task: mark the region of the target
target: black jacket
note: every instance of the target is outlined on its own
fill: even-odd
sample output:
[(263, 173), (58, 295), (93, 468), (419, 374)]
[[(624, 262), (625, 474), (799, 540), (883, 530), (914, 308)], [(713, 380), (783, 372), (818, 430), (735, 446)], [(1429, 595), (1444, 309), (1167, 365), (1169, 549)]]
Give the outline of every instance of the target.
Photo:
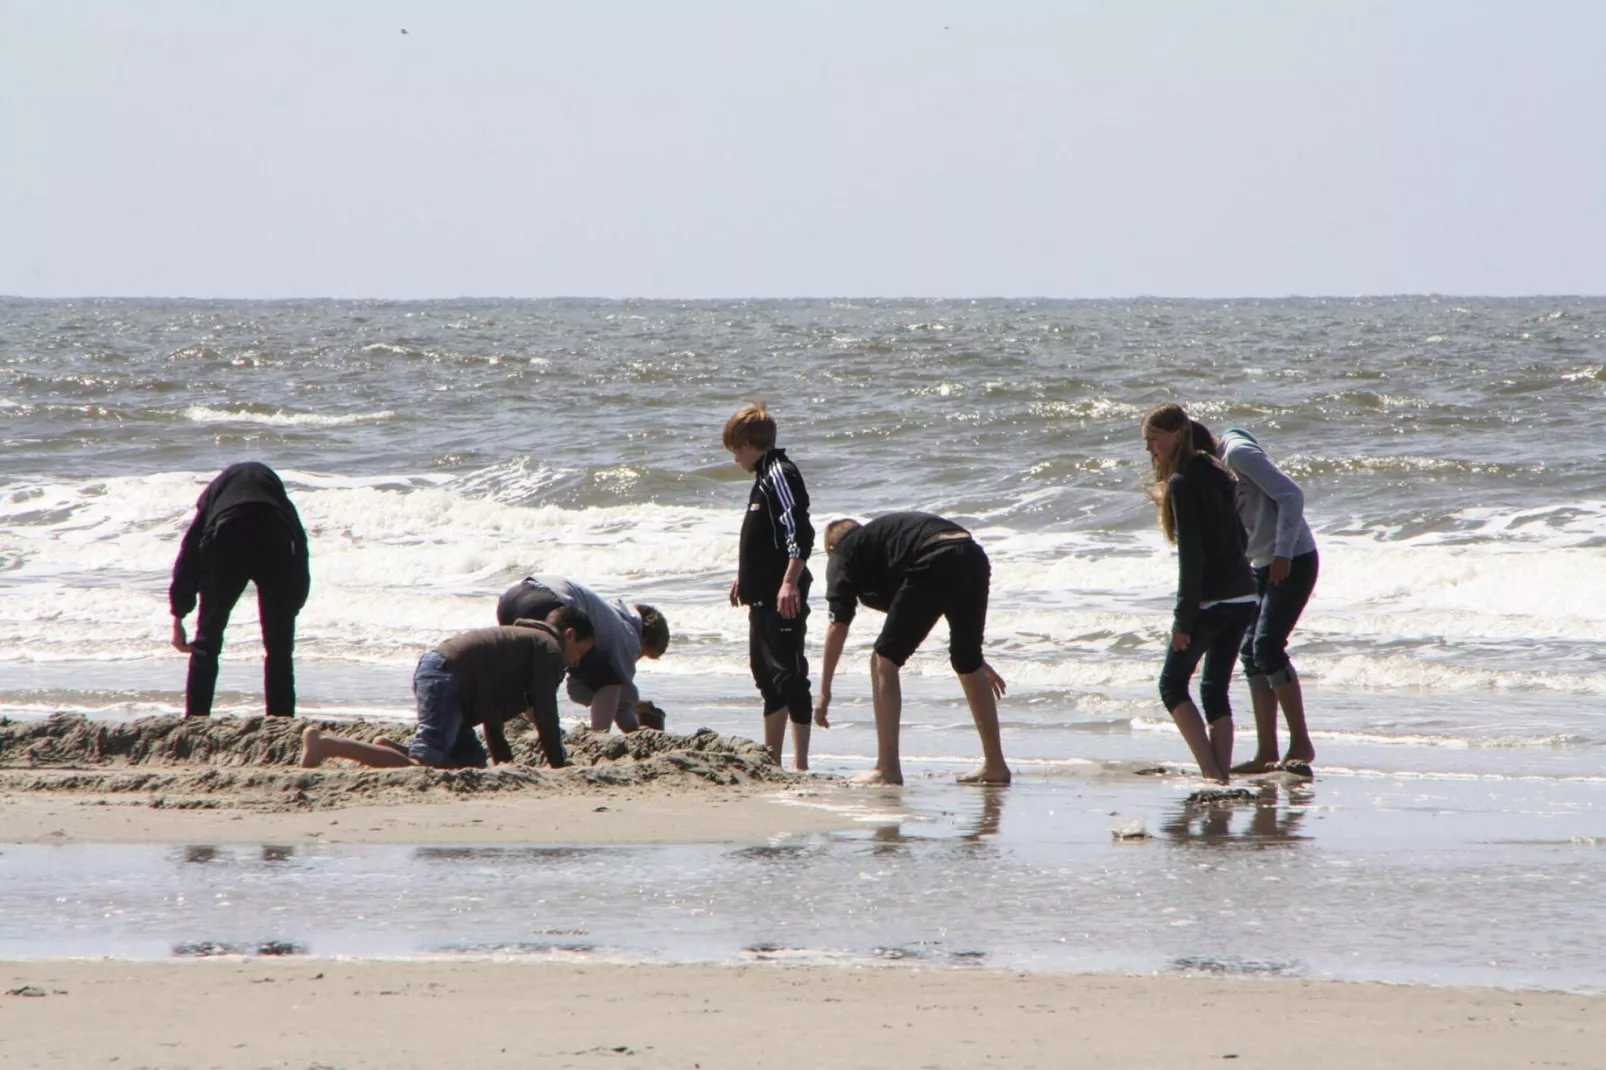
[(883, 515), (847, 533), (835, 546), (828, 560), (826, 597), (831, 622), (851, 623), (859, 602), (873, 609), (887, 611), (919, 551), (933, 536), (946, 532), (967, 530), (964, 526), (937, 515), (919, 512), (901, 512)]
[(195, 517), (185, 535), (174, 570), (169, 592), (171, 615), (182, 618), (194, 609), (203, 572), (205, 552), (222, 528), (233, 519), (281, 525), (291, 545), (298, 596), (293, 601), (298, 611), (304, 604), (310, 587), (309, 555), (305, 530), (279, 476), (269, 466), (253, 461), (231, 465), (215, 478), (198, 498)]
[[(809, 497), (799, 470), (782, 449), (772, 448), (763, 455), (757, 466), (740, 537), (738, 599), (742, 604), (773, 607), (790, 560), (809, 558), (815, 535), (809, 517)], [(811, 576), (805, 568), (798, 582), (805, 596)]]
[(1247, 539), (1236, 508), (1235, 483), (1231, 475), (1208, 455), (1200, 453), (1187, 460), (1170, 476), (1169, 485), (1178, 551), (1179, 577), (1173, 629), (1190, 634), (1201, 603), (1231, 599), (1256, 593), (1253, 577), (1245, 553)]

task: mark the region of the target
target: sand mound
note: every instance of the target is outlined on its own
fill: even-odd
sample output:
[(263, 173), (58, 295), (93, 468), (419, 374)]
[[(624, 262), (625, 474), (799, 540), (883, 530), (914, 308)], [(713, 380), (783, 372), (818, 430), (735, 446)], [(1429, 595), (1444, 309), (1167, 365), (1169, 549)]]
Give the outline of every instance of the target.
[(148, 793), (155, 805), (206, 809), (223, 805), (320, 807), (371, 801), (387, 794), (461, 795), (511, 791), (569, 791), (609, 785), (730, 785), (791, 779), (758, 743), (703, 729), (689, 736), (645, 730), (627, 736), (605, 735), (582, 729), (564, 733), (573, 765), (556, 771), (546, 765), (534, 732), (520, 721), (507, 726), (515, 762), (483, 770), (361, 769), (335, 761), (317, 770), (299, 769), (300, 733), (313, 723), (335, 734), (370, 741), (382, 735), (399, 741), (410, 738), (413, 726), (396, 722), (328, 721), (265, 717), (190, 719), (172, 716), (108, 723), (64, 713), (41, 721), (0, 721), (0, 790), (75, 792), (93, 794)]

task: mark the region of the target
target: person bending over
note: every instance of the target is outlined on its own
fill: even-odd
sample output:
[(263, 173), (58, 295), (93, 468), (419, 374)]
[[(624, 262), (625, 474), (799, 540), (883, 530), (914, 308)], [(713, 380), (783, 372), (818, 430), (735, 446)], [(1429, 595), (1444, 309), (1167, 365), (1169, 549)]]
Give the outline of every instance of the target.
[[(414, 676), (418, 726), (409, 747), (389, 741), (365, 743), (325, 734), (315, 726), (304, 731), (301, 766), (314, 769), (330, 758), (344, 758), (372, 767), (428, 766), (434, 768), (485, 767), (488, 758), (502, 764), (514, 759), (502, 723), (522, 712), (534, 725), (549, 767), (560, 768), (567, 764), (555, 694), (568, 666), (576, 666), (594, 643), (593, 625), (584, 612), (570, 605), (556, 608), (545, 621), (522, 620), (513, 625), (471, 630), (447, 640), (420, 658)], [(484, 728), (485, 746), (474, 735), (476, 724)]]
[[(309, 553), (306, 532), (279, 476), (265, 464), (253, 461), (230, 465), (209, 484), (198, 500), (194, 517), (183, 538), (169, 590), (173, 648), (189, 655), (185, 693), (186, 717), (209, 717), (213, 702), (220, 655), (230, 615), (248, 583), (255, 583), (264, 653), (264, 690), (267, 715), (294, 716), (295, 696), (293, 657), (296, 618), (308, 598), (310, 587)], [(183, 622), (199, 598), (199, 612), (193, 641), (188, 640)]]
[[(1236, 477), (1236, 505), (1248, 539), (1246, 548), (1258, 599), (1240, 649), (1240, 662), (1249, 685), (1256, 726), (1257, 750), (1254, 758), (1231, 769), (1235, 773), (1255, 773), (1314, 762), (1315, 749), (1307, 727), (1301, 683), (1287, 652), (1288, 639), (1313, 593), (1320, 570), (1316, 541), (1304, 516), (1304, 496), (1301, 488), (1270, 459), (1259, 442), (1246, 429), (1228, 428), (1217, 442), (1205, 426), (1192, 420), (1196, 447), (1216, 454)], [(1280, 706), (1288, 728), (1288, 750), (1278, 759), (1277, 720)]]
[(497, 605), (497, 620), (506, 626), (519, 619), (542, 620), (560, 606), (576, 606), (590, 618), (596, 631), (595, 645), (568, 675), (566, 692), (573, 701), (590, 708), (592, 730), (606, 733), (614, 723), (626, 734), (643, 726), (663, 731), (665, 726), (661, 709), (641, 698), (635, 680), (638, 659), (644, 657), (655, 661), (664, 654), (670, 641), (670, 629), (663, 614), (649, 604), (629, 606), (621, 600), (607, 601), (584, 585), (561, 577), (543, 575), (528, 577), (504, 592)]
[[(1234, 479), (1212, 452), (1198, 447), (1188, 415), (1176, 404), (1163, 404), (1148, 412), (1140, 426), (1155, 480), (1149, 489), (1164, 535), (1178, 550), (1178, 584), (1170, 641), (1159, 681), (1160, 697), (1207, 779), (1226, 784), (1231, 764), (1234, 729), (1228, 689), (1239, 646), (1255, 610), (1254, 583), (1245, 554), (1246, 536), (1236, 510)], [(1199, 686), (1204, 718), (1188, 693), (1192, 675), (1202, 657), (1204, 665)]]
[(950, 635), (950, 661), (962, 685), (983, 749), (983, 765), (957, 778), (961, 783), (1006, 784), (1012, 778), (1002, 752), (996, 700), (1005, 693), (1005, 681), (985, 662), (982, 651), (990, 581), (990, 560), (966, 529), (945, 518), (918, 511), (887, 514), (862, 525), (851, 519), (834, 520), (826, 527), (828, 624), (815, 723), (827, 728), (832, 681), (858, 602), (887, 614), (870, 661), (878, 757), (874, 770), (855, 778), (865, 783), (902, 784), (899, 750), (901, 707), (900, 670), (941, 616), (947, 619)]

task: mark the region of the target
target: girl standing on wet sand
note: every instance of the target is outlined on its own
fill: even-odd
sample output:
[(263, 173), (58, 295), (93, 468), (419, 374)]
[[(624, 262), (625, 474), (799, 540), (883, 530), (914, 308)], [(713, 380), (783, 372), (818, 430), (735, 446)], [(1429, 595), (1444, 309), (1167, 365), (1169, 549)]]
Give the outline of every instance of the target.
[[(1228, 687), (1243, 636), (1255, 613), (1255, 586), (1245, 554), (1246, 537), (1236, 509), (1234, 479), (1210, 449), (1201, 449), (1195, 435), (1195, 425), (1180, 406), (1168, 403), (1153, 408), (1142, 420), (1142, 436), (1153, 465), (1153, 482), (1148, 493), (1157, 506), (1161, 529), (1178, 551), (1179, 576), (1171, 639), (1159, 682), (1160, 696), (1207, 779), (1226, 784), (1230, 767), (1234, 733)], [(1202, 657), (1199, 706), (1188, 694), (1192, 676)]]

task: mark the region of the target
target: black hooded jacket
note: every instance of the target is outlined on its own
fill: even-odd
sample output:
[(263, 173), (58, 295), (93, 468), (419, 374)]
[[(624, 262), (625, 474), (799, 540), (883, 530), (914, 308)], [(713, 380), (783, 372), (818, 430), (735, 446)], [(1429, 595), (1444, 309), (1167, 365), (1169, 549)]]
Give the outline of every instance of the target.
[(1245, 553), (1247, 539), (1236, 508), (1235, 482), (1231, 474), (1206, 453), (1195, 453), (1170, 476), (1169, 484), (1178, 553), (1179, 575), (1173, 630), (1189, 634), (1203, 602), (1216, 602), (1255, 594), (1255, 584)]
[(203, 573), (205, 552), (220, 530), (234, 521), (282, 527), (292, 555), (294, 579), (300, 590), (291, 592), (297, 611), (304, 605), (310, 588), (310, 562), (305, 530), (279, 476), (265, 464), (253, 461), (229, 466), (211, 482), (198, 499), (195, 517), (186, 533), (174, 569), (169, 594), (171, 614), (181, 619), (194, 609)]

